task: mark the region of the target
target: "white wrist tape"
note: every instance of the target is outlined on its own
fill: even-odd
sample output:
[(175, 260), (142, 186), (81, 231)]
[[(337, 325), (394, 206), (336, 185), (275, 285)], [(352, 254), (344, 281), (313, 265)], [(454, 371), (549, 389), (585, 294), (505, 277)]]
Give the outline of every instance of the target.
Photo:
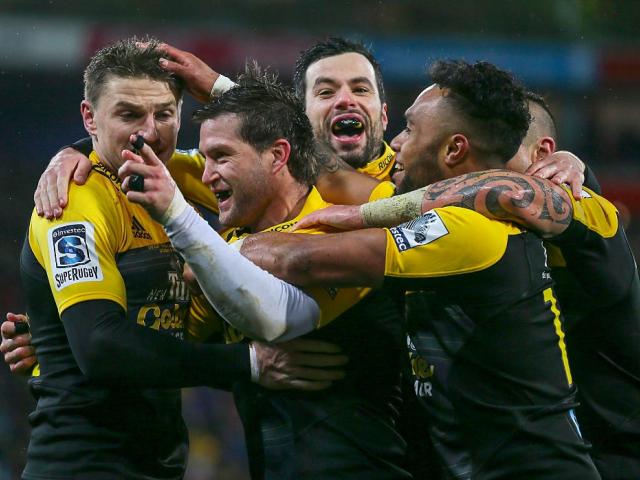
[(221, 95), (236, 85), (232, 80), (225, 76), (220, 73), (218, 77), (212, 87), (210, 94), (210, 98), (213, 99)]
[(360, 212), (366, 226), (373, 227), (392, 227), (413, 219), (421, 215), (422, 202), (427, 186), (423, 188), (401, 195), (379, 200), (361, 205)]
[(315, 300), (299, 289), (277, 278), (255, 265), (226, 243), (191, 206), (186, 205), (178, 216), (172, 216), (165, 224), (165, 230), (175, 249), (180, 252), (192, 269), (205, 296), (224, 320), (250, 337), (264, 341), (287, 340), (307, 333), (315, 329), (320, 317), (320, 309)]

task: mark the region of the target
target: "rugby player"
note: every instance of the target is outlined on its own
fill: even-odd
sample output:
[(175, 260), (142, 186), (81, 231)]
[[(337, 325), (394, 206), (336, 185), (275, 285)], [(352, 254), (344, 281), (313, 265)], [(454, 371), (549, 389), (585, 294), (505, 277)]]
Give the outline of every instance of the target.
[[(595, 178), (587, 178), (581, 201), (575, 205), (573, 222), (567, 229), (554, 232), (547, 247), (549, 263), (566, 320), (567, 344), (580, 404), (577, 412), (583, 434), (592, 445), (591, 456), (604, 479), (630, 479), (638, 477), (640, 403), (640, 344), (637, 340), (640, 335), (639, 289), (636, 264), (614, 207), (596, 193), (599, 187)], [(370, 213), (369, 207), (319, 212), (300, 222), (300, 227), (318, 222), (336, 227), (361, 228), (365, 226), (391, 226), (407, 220), (415, 214), (433, 207), (451, 204), (475, 209), (489, 216), (516, 214), (512, 219), (549, 237), (548, 227), (534, 211), (533, 204), (521, 199), (534, 197), (531, 181), (519, 176), (497, 178), (485, 174), (427, 187), (424, 199), (420, 193), (408, 195), (415, 200), (407, 204), (408, 198), (395, 197), (396, 205), (381, 201), (375, 208), (380, 214)], [(505, 165), (510, 169), (521, 172), (545, 167), (545, 158), (556, 149), (556, 124), (543, 98), (530, 92), (528, 97), (532, 120), (529, 130), (516, 155)], [(443, 455), (450, 471), (454, 471), (465, 455)], [(507, 192), (518, 192), (518, 208), (514, 210)], [(448, 432), (450, 450), (455, 445)], [(505, 196), (504, 202), (496, 201)], [(554, 211), (550, 204), (547, 211)]]
[[(243, 252), (278, 276), (299, 285), (337, 284), (401, 287), (417, 293), (407, 297), (410, 343), (418, 396), (432, 404), (431, 419), (441, 431), (440, 440), (447, 442), (448, 427), (455, 427), (452, 442), (461, 442), (472, 457), (455, 474), (475, 478), (599, 478), (574, 418), (575, 390), (568, 362), (560, 315), (542, 243), (532, 234), (509, 223), (486, 219), (474, 212), (452, 206), (433, 209), (411, 222), (391, 229), (358, 231), (317, 237), (303, 235), (254, 237), (243, 244)], [(429, 72), (436, 83), (421, 93), (407, 113), (407, 128), (391, 142), (402, 170), (393, 177), (402, 192), (458, 174), (502, 166), (514, 155), (527, 129), (525, 94), (502, 72), (486, 64), (467, 65), (461, 62), (439, 62)], [(523, 176), (554, 202), (550, 211), (544, 211), (546, 224), (559, 231), (567, 228), (575, 205), (562, 188)], [(457, 179), (443, 181), (442, 189)]]
[[(315, 289), (309, 292), (319, 307), (311, 328), (298, 312), (284, 312), (282, 316), (293, 318), (284, 325), (277, 315), (270, 315), (271, 325), (258, 325), (237, 320), (237, 307), (228, 305), (229, 296), (239, 295), (246, 299), (245, 309), (272, 309), (266, 301), (256, 304), (255, 291), (245, 284), (252, 273), (244, 267), (247, 260), (229, 246), (186, 204), (165, 168), (146, 147), (143, 158), (125, 151), (127, 162), (119, 170), (127, 191), (131, 174), (142, 175), (154, 182), (144, 192), (128, 191), (128, 198), (143, 205), (163, 223), (171, 241), (192, 268), (203, 290), (221, 316), (235, 328), (225, 324), (227, 341), (242, 342), (247, 332), (267, 340), (292, 337), (316, 328), (307, 338), (331, 340), (339, 345), (350, 358), (347, 378), (324, 392), (307, 395), (299, 392), (269, 391), (247, 382), (239, 382), (234, 389), (237, 406), (244, 424), (252, 475), (256, 478), (411, 478), (401, 467), (404, 457), (404, 442), (395, 429), (399, 397), (400, 364), (404, 351), (401, 313), (392, 299), (369, 289)], [(313, 210), (327, 206), (314, 187), (316, 158), (313, 132), (299, 100), (271, 76), (254, 68), (238, 79), (239, 84), (194, 114), (201, 124), (200, 149), (207, 159), (203, 182), (211, 187), (219, 201), (220, 221), (235, 228), (224, 236), (232, 243), (258, 231), (287, 231), (302, 217)], [(283, 301), (275, 295), (272, 304)]]
[(152, 220), (144, 209), (127, 201), (116, 172), (123, 162), (121, 150), (131, 148), (132, 133), (144, 136), (147, 146), (163, 163), (175, 153), (182, 89), (181, 82), (158, 66), (161, 53), (153, 39), (141, 48), (135, 39), (127, 39), (106, 47), (93, 56), (85, 72), (85, 98), (80, 105), (83, 122), (93, 141), (92, 172), (84, 186), (72, 185), (69, 192), (71, 203), (60, 219), (49, 221), (33, 213), (21, 257), (21, 271), (35, 348), (38, 354), (39, 372), (29, 381), (38, 405), (30, 418), (32, 429), (23, 478), (182, 478), (186, 466), (187, 434), (182, 418), (179, 387), (201, 385), (229, 388), (234, 381), (251, 378), (250, 352), (247, 344), (229, 345), (201, 344), (185, 341), (186, 321), (199, 320), (182, 277), (182, 259), (174, 252), (161, 226)]

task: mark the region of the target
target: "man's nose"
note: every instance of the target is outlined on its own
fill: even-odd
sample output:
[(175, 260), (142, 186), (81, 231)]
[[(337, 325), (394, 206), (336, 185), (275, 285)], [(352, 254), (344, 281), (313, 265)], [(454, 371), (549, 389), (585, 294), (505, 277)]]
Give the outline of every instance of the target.
[(349, 88), (342, 88), (337, 91), (336, 98), (335, 107), (344, 109), (352, 107), (356, 105), (355, 97)]
[(139, 131), (140, 134), (142, 134), (147, 144), (152, 144), (157, 141), (159, 137), (158, 132), (157, 123), (153, 115), (148, 115), (144, 117), (144, 122)]
[(403, 138), (404, 130), (398, 134), (394, 137), (390, 143), (391, 148), (396, 152), (400, 151), (403, 142)]
[(202, 182), (207, 185), (211, 185), (215, 180), (219, 178), (219, 174), (215, 162), (206, 161), (204, 171), (202, 175)]

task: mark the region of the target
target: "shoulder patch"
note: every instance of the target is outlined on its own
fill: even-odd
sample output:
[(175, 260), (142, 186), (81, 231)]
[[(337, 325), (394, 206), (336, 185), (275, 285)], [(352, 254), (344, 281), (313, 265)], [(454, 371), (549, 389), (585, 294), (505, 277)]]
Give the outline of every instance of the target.
[(99, 281), (103, 279), (103, 275), (95, 248), (95, 237), (93, 224), (87, 222), (73, 222), (52, 227), (47, 234), (50, 254), (52, 274), (56, 290), (59, 291), (72, 284), (91, 281)]
[(402, 251), (419, 246), (428, 244), (450, 233), (441, 218), (435, 211), (429, 211), (421, 216), (411, 221), (390, 229), (390, 231), (399, 251)]

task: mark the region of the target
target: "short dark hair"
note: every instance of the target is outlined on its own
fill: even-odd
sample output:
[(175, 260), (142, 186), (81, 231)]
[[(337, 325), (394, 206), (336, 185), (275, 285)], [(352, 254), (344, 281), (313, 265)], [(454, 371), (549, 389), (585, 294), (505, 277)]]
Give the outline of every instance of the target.
[(315, 44), (309, 48), (301, 52), (296, 61), (294, 69), (293, 80), (294, 89), (299, 98), (304, 102), (306, 90), (306, 72), (310, 65), (322, 59), (339, 55), (346, 53), (357, 53), (365, 57), (373, 67), (376, 79), (378, 93), (381, 103), (385, 103), (386, 99), (381, 69), (380, 65), (373, 55), (370, 49), (360, 42), (352, 41), (338, 37), (331, 37), (323, 41)]
[(194, 113), (193, 120), (197, 123), (216, 118), (224, 114), (236, 114), (242, 122), (238, 133), (239, 137), (260, 152), (271, 146), (277, 140), (283, 138), (291, 144), (291, 153), (287, 165), (290, 173), (298, 182), (308, 185), (315, 183), (318, 170), (319, 154), (316, 149), (315, 140), (312, 128), (303, 106), (292, 90), (278, 81), (277, 75), (267, 70), (264, 71), (254, 62), (246, 66), (244, 74), (240, 75), (235, 86)]
[(130, 78), (147, 78), (167, 83), (177, 100), (181, 99), (184, 86), (183, 81), (171, 73), (161, 68), (159, 62), (160, 58), (166, 58), (167, 54), (158, 48), (161, 43), (158, 39), (147, 37), (142, 39), (133, 37), (120, 40), (101, 49), (93, 55), (84, 73), (84, 91), (85, 99), (96, 105), (102, 93), (104, 86), (111, 77)]
[(506, 163), (517, 151), (528, 130), (530, 118), (525, 89), (519, 84), (511, 74), (487, 62), (479, 62), (472, 64), (459, 60), (442, 60), (434, 63), (428, 71), (432, 79), (439, 87), (449, 90), (445, 98), (456, 114), (461, 114), (465, 127), (472, 136), (472, 145), (489, 160), (496, 159), (501, 163)]
[(557, 132), (555, 118), (549, 106), (544, 97), (532, 91), (528, 91), (526, 94), (526, 99), (531, 103), (533, 103), (539, 107), (543, 112), (543, 118), (535, 117), (532, 112), (532, 126), (535, 122), (537, 130), (536, 135), (537, 137), (545, 135), (552, 137), (555, 141), (557, 138)]

